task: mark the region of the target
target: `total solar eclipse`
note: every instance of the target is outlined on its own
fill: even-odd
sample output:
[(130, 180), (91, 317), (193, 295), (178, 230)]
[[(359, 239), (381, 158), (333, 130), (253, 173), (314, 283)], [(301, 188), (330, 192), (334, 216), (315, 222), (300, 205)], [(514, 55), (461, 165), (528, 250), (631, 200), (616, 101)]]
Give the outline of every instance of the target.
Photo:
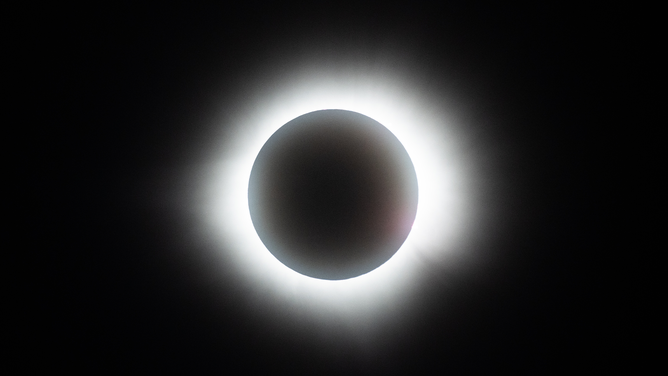
[(408, 153), (395, 135), (377, 121), (359, 113), (341, 110), (320, 110), (297, 117), (276, 131), (263, 146), (256, 158), (251, 171), (248, 189), (248, 201), (252, 223), (259, 237), (269, 251), (284, 265), (301, 274), (318, 279), (337, 280), (352, 278), (374, 270), (392, 257), (408, 237), (416, 215), (418, 200), (418, 187), (416, 173)]

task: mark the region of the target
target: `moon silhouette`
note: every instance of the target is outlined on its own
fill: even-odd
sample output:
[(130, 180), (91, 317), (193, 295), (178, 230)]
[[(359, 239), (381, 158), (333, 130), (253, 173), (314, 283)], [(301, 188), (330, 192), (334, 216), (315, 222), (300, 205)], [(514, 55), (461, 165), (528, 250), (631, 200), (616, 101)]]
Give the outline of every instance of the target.
[(380, 123), (362, 114), (343, 110), (322, 110), (305, 114), (290, 121), (275, 132), (262, 147), (252, 167), (248, 191), (249, 209), (254, 228), (267, 249), (282, 263), (296, 272), (318, 279), (337, 280), (352, 278), (373, 271), (392, 257), (408, 237), (417, 212), (418, 194), (417, 177), (410, 157), (400, 141)]

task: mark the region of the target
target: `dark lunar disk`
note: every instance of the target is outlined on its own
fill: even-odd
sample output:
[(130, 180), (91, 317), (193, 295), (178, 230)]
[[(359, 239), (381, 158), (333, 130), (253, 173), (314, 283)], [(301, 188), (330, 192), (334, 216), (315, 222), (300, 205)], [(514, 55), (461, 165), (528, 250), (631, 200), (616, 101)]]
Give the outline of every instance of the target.
[(287, 123), (272, 135), (260, 151), (252, 168), (249, 186), (249, 207), (252, 220), (259, 237), (271, 253), (286, 266), (302, 274), (316, 278), (334, 280), (345, 279), (361, 275), (375, 269), (393, 256), (408, 236), (416, 214), (418, 197), (417, 179), (410, 157), (398, 139), (386, 128), (375, 120), (355, 112), (339, 110), (322, 110), (303, 115)]

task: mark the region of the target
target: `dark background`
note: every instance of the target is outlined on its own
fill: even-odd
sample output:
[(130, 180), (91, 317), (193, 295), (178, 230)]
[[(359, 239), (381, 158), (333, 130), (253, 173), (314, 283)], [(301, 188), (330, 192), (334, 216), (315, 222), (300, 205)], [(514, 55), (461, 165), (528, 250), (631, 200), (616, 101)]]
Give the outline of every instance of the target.
[[(54, 355), (51, 365), (73, 369), (166, 370), (231, 372), (274, 371), (388, 374), (455, 373), (515, 371), (537, 374), (560, 367), (594, 366), (608, 360), (614, 345), (600, 330), (614, 320), (598, 308), (603, 298), (600, 263), (595, 162), (599, 149), (594, 139), (600, 125), (605, 46), (601, 42), (617, 21), (606, 12), (555, 4), (536, 4), (529, 7), (451, 2), (440, 6), (362, 3), (292, 6), (270, 2), (247, 5), (191, 6), (126, 6), (114, 4), (40, 10), (36, 49), (41, 68), (25, 79), (43, 89), (38, 94), (49, 122), (39, 137), (47, 142), (35, 154), (40, 161), (36, 171), (44, 190), (39, 196), (41, 220), (34, 220), (39, 242), (46, 251), (47, 281), (38, 291), (44, 304), (35, 337), (40, 353)], [(422, 309), (421, 322), (385, 353), (367, 358), (344, 346), (328, 351), (305, 345), (288, 331), (263, 332), (238, 304), (240, 296), (222, 296), (214, 309), (200, 290), (208, 288), (175, 271), (183, 260), (175, 256), (184, 246), (177, 236), (190, 219), (177, 208), (156, 204), (150, 199), (182, 183), (173, 178), (195, 154), (203, 134), (200, 130), (215, 103), (231, 105), (248, 78), (256, 79), (263, 59), (273, 53), (298, 54), (315, 47), (335, 54), (352, 50), (372, 52), (386, 45), (411, 47), (406, 54), (430, 67), (431, 80), (451, 82), (475, 116), (470, 121), (489, 143), (513, 155), (498, 166), (510, 203), (498, 217), (513, 223), (512, 229), (484, 245), (495, 260), (482, 271), (445, 287), (436, 276), (429, 292), (434, 297)]]

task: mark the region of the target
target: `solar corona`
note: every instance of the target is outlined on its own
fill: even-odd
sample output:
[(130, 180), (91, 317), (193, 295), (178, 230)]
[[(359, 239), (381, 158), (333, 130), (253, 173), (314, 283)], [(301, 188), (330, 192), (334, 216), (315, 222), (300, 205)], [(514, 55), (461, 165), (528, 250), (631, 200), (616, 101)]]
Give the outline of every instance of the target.
[(211, 124), (226, 131), (211, 139), (210, 159), (197, 174), (201, 180), (200, 213), (205, 222), (203, 239), (210, 239), (211, 248), (203, 267), (215, 277), (234, 281), (230, 288), (241, 293), (254, 308), (248, 312), (286, 324), (302, 316), (325, 330), (335, 321), (354, 331), (379, 327), (386, 320), (406, 320), (408, 312), (417, 312), (416, 298), (427, 268), (454, 268), (462, 257), (462, 243), (473, 229), (472, 222), (480, 220), (471, 195), (475, 168), (462, 148), (461, 130), (440, 92), (419, 90), (408, 75), (398, 71), (358, 72), (355, 68), (341, 71), (302, 67), (291, 74), (269, 74), (238, 95), (238, 102)]

